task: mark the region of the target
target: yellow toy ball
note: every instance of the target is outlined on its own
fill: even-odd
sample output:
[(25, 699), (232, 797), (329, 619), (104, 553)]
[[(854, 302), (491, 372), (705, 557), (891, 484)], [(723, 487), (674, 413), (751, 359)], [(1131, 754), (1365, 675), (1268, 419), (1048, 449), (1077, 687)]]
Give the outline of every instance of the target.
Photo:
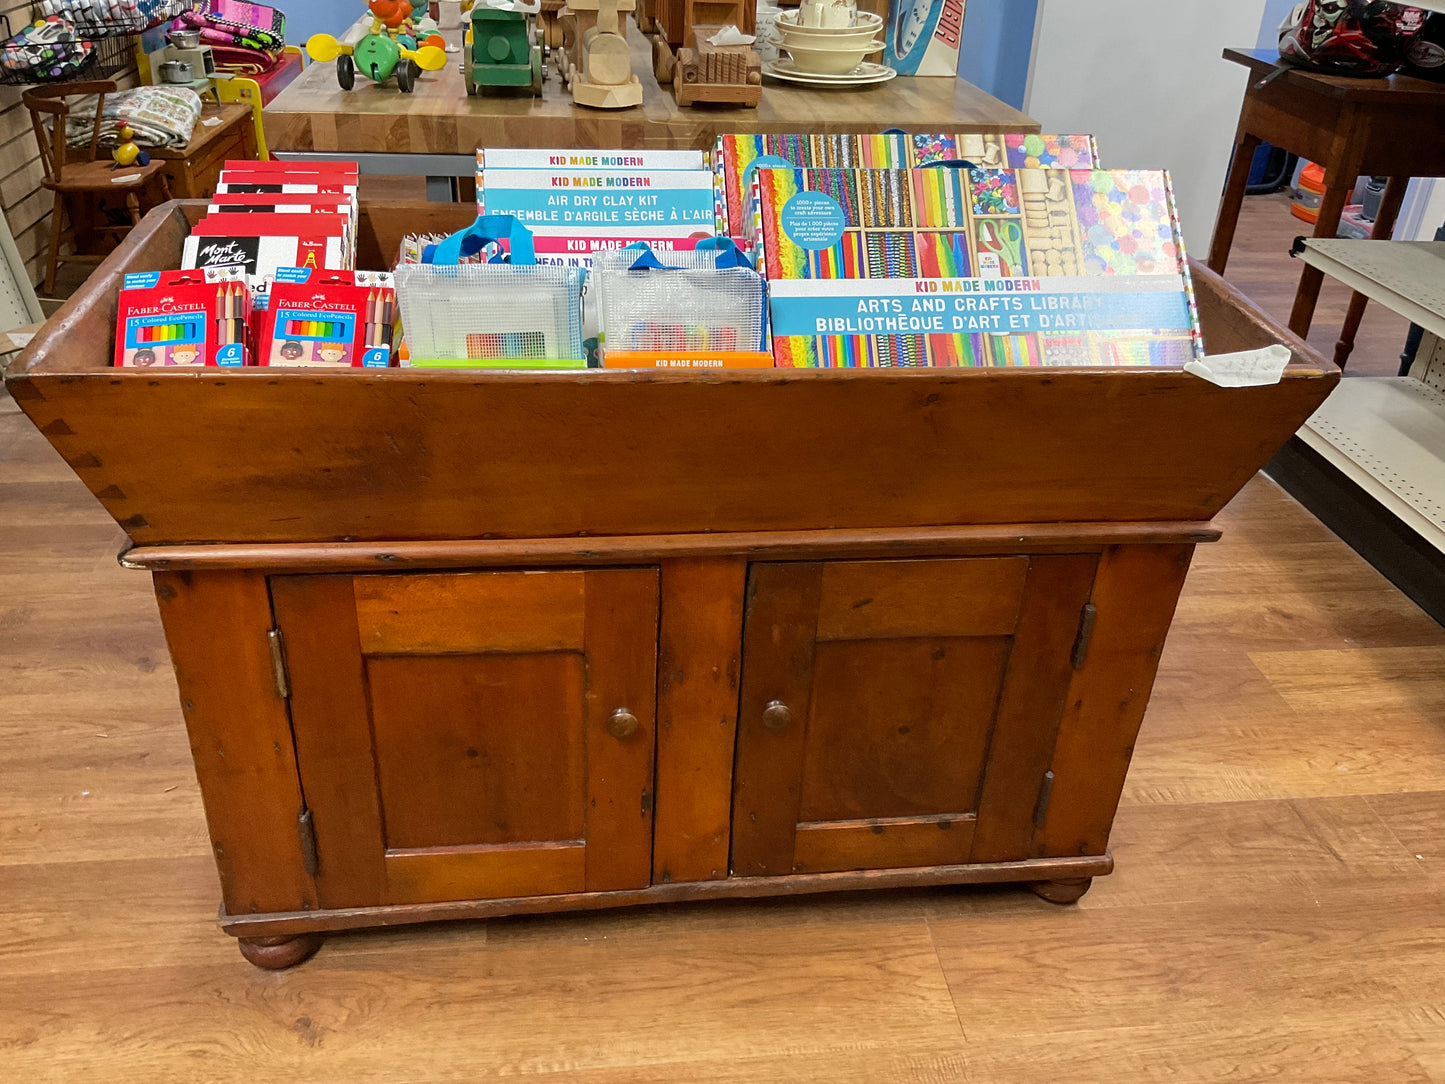
[(136, 163), (142, 152), (139, 147), (134, 141), (134, 130), (127, 126), (122, 126), (117, 133), (121, 141), (120, 145), (113, 150), (112, 156), (117, 165), (121, 167), (128, 167)]

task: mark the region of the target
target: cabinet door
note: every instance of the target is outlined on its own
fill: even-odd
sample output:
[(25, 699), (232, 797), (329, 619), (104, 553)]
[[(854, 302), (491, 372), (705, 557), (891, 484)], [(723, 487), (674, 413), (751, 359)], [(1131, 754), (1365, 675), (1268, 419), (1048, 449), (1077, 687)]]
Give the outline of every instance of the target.
[(651, 830), (658, 583), (655, 569), (416, 575), (308, 576), (273, 579), (272, 597), (285, 648), (299, 769), (316, 839), (318, 893), (323, 908), (568, 893), (642, 887), (649, 883)]
[(1072, 555), (1031, 558), (1019, 556), (925, 560), (755, 564), (750, 571), (735, 789), (732, 870), (739, 876), (932, 866), (1026, 858), (1037, 805), (1072, 671), (1071, 655), (1098, 558)]

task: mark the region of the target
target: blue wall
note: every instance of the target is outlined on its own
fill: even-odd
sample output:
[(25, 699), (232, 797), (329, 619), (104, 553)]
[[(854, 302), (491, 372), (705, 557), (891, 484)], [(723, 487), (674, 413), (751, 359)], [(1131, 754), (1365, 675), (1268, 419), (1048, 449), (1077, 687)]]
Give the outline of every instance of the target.
[(1037, 0), (968, 0), (960, 49), (959, 76), (1017, 108), (1022, 108), (1026, 89), (1032, 52)]
[(338, 36), (367, 10), (362, 0), (272, 0), (272, 4), (287, 14), (287, 43), (301, 47), (312, 34), (323, 32)]
[(1267, 0), (1257, 47), (1263, 49), (1272, 49), (1278, 47), (1278, 28), (1299, 0)]

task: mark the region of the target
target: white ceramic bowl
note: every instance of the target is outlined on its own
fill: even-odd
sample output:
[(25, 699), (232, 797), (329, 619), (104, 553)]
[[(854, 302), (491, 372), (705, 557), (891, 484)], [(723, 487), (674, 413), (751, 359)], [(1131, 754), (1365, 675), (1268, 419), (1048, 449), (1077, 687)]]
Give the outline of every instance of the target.
[(843, 46), (823, 48), (814, 48), (790, 44), (784, 46), (792, 57), (794, 63), (800, 71), (822, 75), (841, 75), (850, 72), (861, 64), (866, 55), (883, 49), (883, 41), (873, 41), (854, 46)]
[(779, 31), (778, 36), (779, 44), (786, 48), (795, 46), (813, 49), (827, 49), (849, 47), (861, 47), (871, 43), (880, 35), (876, 32), (868, 29), (860, 30), (851, 29), (845, 32), (839, 33), (802, 32), (798, 31)]
[(857, 13), (857, 20), (854, 26), (835, 28), (807, 27), (798, 21), (797, 12), (783, 12), (776, 17), (774, 24), (782, 35), (801, 35), (825, 38), (867, 33), (871, 36), (881, 32), (883, 24), (882, 17), (876, 13), (863, 11)]

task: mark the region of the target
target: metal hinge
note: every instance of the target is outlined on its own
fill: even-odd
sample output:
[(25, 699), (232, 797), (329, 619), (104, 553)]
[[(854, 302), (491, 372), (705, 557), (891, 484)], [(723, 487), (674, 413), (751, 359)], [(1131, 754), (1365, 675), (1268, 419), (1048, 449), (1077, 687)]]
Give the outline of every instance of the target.
[(1072, 651), (1071, 659), (1073, 668), (1077, 670), (1082, 668), (1086, 660), (1097, 614), (1096, 607), (1091, 601), (1083, 605), (1075, 642)]
[(267, 632), (271, 654), (277, 694), (282, 699), (289, 699), (289, 684), (284, 642), (281, 631), (274, 628)]
[(319, 861), (313, 817), (311, 811), (303, 808), (298, 818), (298, 833), (304, 868), (308, 875), (315, 877), (319, 869)]
[(1054, 786), (1055, 777), (1052, 770), (1047, 770), (1044, 775), (1033, 817), (1033, 823), (1036, 828), (1042, 828), (1045, 824)]

